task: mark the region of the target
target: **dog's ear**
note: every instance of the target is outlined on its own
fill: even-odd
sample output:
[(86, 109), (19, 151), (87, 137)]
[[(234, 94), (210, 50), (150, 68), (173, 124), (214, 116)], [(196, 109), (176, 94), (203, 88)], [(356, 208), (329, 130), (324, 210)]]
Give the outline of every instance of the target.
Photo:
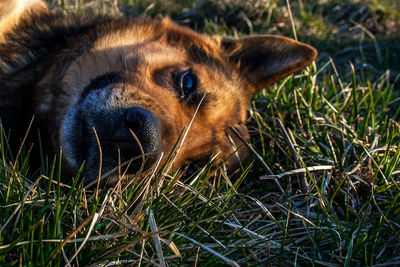
[(251, 94), (309, 65), (316, 57), (317, 51), (310, 46), (285, 37), (265, 35), (259, 36), (251, 36), (238, 39), (225, 38), (217, 37), (221, 51), (221, 55), (231, 64), (235, 64), (234, 68), (238, 68), (239, 73), (248, 81), (251, 88), (246, 89)]

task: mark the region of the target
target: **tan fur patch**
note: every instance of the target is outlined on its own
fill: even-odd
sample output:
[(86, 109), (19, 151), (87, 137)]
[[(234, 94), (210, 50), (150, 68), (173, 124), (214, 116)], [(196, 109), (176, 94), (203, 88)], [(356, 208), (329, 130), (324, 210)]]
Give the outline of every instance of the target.
[(14, 0), (1, 0), (0, 5), (0, 43), (5, 41), (5, 34), (13, 28), (24, 15), (24, 13), (31, 10), (35, 10), (35, 12), (40, 12), (48, 9), (46, 5), (40, 0), (20, 0), (16, 1)]

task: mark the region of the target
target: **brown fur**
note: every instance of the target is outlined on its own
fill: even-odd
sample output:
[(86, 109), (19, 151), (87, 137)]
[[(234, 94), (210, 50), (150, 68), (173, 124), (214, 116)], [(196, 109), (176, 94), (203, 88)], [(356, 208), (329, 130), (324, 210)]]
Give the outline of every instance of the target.
[(46, 12), (47, 8), (45, 4), (40, 0), (18, 0), (20, 1), (12, 0), (2, 0), (0, 3), (0, 42), (5, 42), (4, 35), (5, 33), (13, 28), (17, 24), (24, 13), (31, 9), (35, 12)]
[[(0, 113), (4, 126), (20, 136), (24, 127), (33, 115), (46, 141), (46, 152), (55, 154), (60, 146), (64, 146), (64, 162), (68, 175), (72, 175), (82, 163), (68, 150), (75, 149), (69, 140), (74, 133), (67, 129), (76, 116), (71, 115), (71, 110), (78, 110), (89, 117), (100, 107), (109, 110), (136, 107), (152, 112), (158, 121), (161, 138), (161, 151), (165, 160), (182, 134), (193, 120), (181, 150), (173, 166), (178, 168), (190, 163), (206, 161), (213, 153), (218, 153), (221, 160), (229, 158), (235, 151), (227, 136), (231, 136), (236, 145), (240, 147), (240, 142), (229, 130), (230, 125), (237, 128), (244, 137), (249, 138), (245, 124), (248, 101), (255, 92), (280, 79), (309, 65), (316, 56), (316, 51), (309, 46), (284, 37), (270, 36), (251, 36), (236, 40), (217, 36), (209, 37), (179, 26), (168, 19), (157, 21), (101, 18), (93, 21), (86, 21), (81, 18), (68, 18), (55, 14), (43, 7), (43, 2), (36, 2), (20, 11), (16, 11), (11, 23), (0, 23), (0, 65)], [(104, 73), (116, 73), (123, 78), (123, 82), (113, 83), (106, 100), (99, 97), (104, 88), (91, 94), (91, 101), (82, 100), (82, 90)], [(198, 88), (183, 100), (176, 90), (172, 76), (189, 69), (198, 77)], [(98, 158), (97, 145), (83, 160), (87, 162), (85, 177), (87, 181), (94, 180), (99, 166), (93, 162)], [(7, 0), (8, 5), (0, 4), (0, 21), (11, 21), (3, 15), (14, 1)], [(118, 157), (114, 150), (110, 150), (109, 159)], [(90, 134), (90, 146), (94, 146), (94, 135)], [(80, 101), (86, 101), (86, 106), (77, 106)], [(108, 166), (103, 172), (110, 170), (113, 166)], [(195, 111), (199, 106), (198, 112), (194, 118)]]

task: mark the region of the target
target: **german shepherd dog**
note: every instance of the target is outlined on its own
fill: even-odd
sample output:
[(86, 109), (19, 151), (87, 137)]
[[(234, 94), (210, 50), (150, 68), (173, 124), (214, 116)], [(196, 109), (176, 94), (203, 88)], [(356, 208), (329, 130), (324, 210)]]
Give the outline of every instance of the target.
[[(234, 154), (244, 157), (246, 149), (234, 150), (241, 146), (238, 137), (232, 133), (232, 126), (246, 139), (248, 135), (245, 123), (249, 99), (257, 91), (309, 65), (316, 57), (316, 50), (308, 45), (283, 37), (266, 35), (252, 36), (236, 39), (227, 37), (202, 35), (174, 23), (167, 18), (160, 21), (154, 20), (101, 17), (93, 18), (63, 15), (52, 11), (40, 0), (0, 0), (0, 113), (3, 129), (10, 137), (10, 143), (20, 144), (33, 117), (33, 132), (40, 132), (45, 152), (49, 155), (63, 151), (62, 158), (65, 176), (73, 177), (84, 162), (83, 174), (86, 184), (95, 181), (100, 173), (109, 173), (121, 163), (129, 161), (128, 174), (132, 175), (140, 168), (144, 171), (153, 169), (156, 162), (164, 163), (177, 146), (180, 152), (174, 156), (173, 169), (181, 168), (190, 164), (202, 163), (214, 155), (228, 166), (235, 166)], [(117, 179), (115, 173), (109, 179)]]

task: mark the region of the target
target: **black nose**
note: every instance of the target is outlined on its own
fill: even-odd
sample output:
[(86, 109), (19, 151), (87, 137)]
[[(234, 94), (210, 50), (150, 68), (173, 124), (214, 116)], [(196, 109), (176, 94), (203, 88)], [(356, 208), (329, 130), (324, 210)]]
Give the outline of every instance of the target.
[(125, 126), (134, 133), (139, 140), (145, 153), (150, 153), (159, 152), (161, 139), (158, 121), (155, 117), (151, 112), (141, 108), (131, 108), (127, 110), (125, 117)]
[[(114, 132), (112, 138), (114, 147), (119, 149), (121, 158), (121, 162), (127, 161), (133, 158), (141, 157), (143, 151), (146, 156), (146, 166), (151, 166), (157, 158), (156, 154), (160, 151), (161, 143), (161, 136), (158, 122), (153, 113), (147, 110), (140, 108), (130, 108), (125, 110), (122, 117), (122, 123), (116, 123)], [(137, 137), (137, 141), (134, 137), (132, 133)]]

